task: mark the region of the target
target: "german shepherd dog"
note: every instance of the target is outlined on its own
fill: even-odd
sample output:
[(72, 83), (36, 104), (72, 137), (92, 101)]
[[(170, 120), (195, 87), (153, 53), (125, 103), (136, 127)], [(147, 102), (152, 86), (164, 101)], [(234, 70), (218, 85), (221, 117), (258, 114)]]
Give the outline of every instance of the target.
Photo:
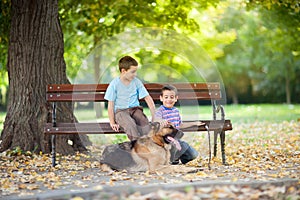
[(158, 171), (163, 173), (180, 172), (188, 172), (196, 169), (191, 169), (190, 166), (188, 170), (181, 168), (185, 166), (178, 166), (170, 165), (170, 151), (171, 145), (175, 145), (180, 151), (180, 147), (181, 149), (179, 142), (175, 138), (178, 131), (175, 127), (170, 124), (164, 127), (160, 127), (160, 123), (155, 122), (151, 124), (151, 129), (148, 135), (143, 136), (135, 140), (129, 142), (125, 142), (118, 144), (110, 145), (105, 148), (100, 159), (101, 167), (103, 171), (111, 171), (111, 169), (119, 171), (121, 170), (125, 170), (129, 172), (143, 172), (147, 171), (152, 172), (156, 172)]

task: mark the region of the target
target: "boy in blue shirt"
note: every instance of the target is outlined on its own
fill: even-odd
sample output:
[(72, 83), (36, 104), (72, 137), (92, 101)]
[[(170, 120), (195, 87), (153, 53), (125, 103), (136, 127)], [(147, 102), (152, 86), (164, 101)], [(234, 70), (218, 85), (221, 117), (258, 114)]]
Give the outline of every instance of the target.
[(107, 89), (104, 97), (108, 102), (108, 114), (111, 128), (115, 131), (119, 131), (120, 126), (122, 127), (130, 140), (134, 140), (142, 136), (147, 134), (150, 130), (149, 121), (147, 117), (143, 112), (143, 108), (139, 105), (139, 99), (144, 98), (151, 113), (153, 122), (154, 118), (155, 110), (155, 105), (152, 98), (146, 89), (141, 81), (136, 77), (137, 75), (138, 64), (136, 60), (129, 56), (125, 56), (119, 60), (119, 64), (120, 76), (113, 79), (110, 83)]
[[(195, 123), (191, 124), (187, 123), (182, 123), (181, 116), (179, 111), (174, 105), (177, 101), (178, 97), (177, 90), (177, 88), (171, 85), (166, 85), (162, 88), (162, 92), (160, 96), (160, 101), (164, 104), (160, 106), (156, 111), (155, 116), (155, 120), (160, 122), (163, 126), (167, 124), (167, 123), (171, 123), (179, 130), (190, 126), (195, 125)], [(172, 146), (171, 151), (171, 163), (174, 164), (178, 164), (180, 159), (182, 164), (184, 164), (194, 159), (198, 156), (198, 152), (186, 142), (181, 140), (179, 140), (179, 142), (181, 146), (181, 150), (178, 150)], [(179, 134), (178, 139), (180, 139), (184, 134), (180, 131), (181, 134)], [(200, 123), (196, 125), (202, 125), (201, 121)]]

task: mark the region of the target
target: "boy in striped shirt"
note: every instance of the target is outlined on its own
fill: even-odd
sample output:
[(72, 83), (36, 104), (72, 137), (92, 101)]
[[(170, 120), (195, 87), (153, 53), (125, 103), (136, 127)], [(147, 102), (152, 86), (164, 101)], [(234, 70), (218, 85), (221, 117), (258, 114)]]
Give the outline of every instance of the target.
[[(164, 126), (168, 123), (172, 123), (178, 130), (180, 130), (180, 128), (184, 128), (190, 126), (190, 125), (186, 123), (182, 123), (181, 116), (179, 111), (174, 105), (177, 101), (178, 97), (177, 90), (177, 88), (171, 85), (166, 85), (162, 88), (162, 92), (160, 96), (160, 100), (162, 104), (156, 111), (155, 116), (155, 120), (160, 122), (162, 126)], [(177, 150), (176, 148), (172, 146), (171, 151), (171, 163), (174, 164), (179, 164), (179, 159), (183, 165), (190, 161), (195, 159), (198, 155), (198, 152), (186, 142), (179, 139), (185, 134), (181, 131), (179, 131), (177, 135), (177, 138), (181, 146), (181, 150)]]

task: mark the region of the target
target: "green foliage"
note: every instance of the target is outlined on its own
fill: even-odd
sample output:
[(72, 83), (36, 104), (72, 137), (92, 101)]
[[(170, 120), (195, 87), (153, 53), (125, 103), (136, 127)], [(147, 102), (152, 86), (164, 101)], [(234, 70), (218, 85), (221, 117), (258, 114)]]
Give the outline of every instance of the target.
[[(0, 50), (1, 54), (0, 59), (0, 72), (6, 70), (7, 54), (8, 45), (9, 41), (9, 36), (10, 18), (10, 4), (11, 4), (9, 0), (2, 0), (0, 3)], [(2, 80), (3, 74), (0, 74), (1, 78), (0, 80)], [(1, 81), (0, 83), (1, 85)]]
[(4, 117), (5, 119), (6, 112), (2, 111), (0, 111), (0, 124), (4, 122)]
[[(300, 32), (300, 13), (286, 14), (288, 10), (283, 7), (278, 8), (269, 10), (268, 11), (264, 10), (261, 11), (261, 15), (262, 23), (269, 29), (265, 34), (266, 39), (265, 45), (268, 50), (267, 52), (269, 60), (265, 64), (263, 69), (266, 74), (266, 78), (262, 80), (260, 86), (263, 87), (267, 87), (268, 92), (274, 93), (278, 96), (283, 95), (286, 93), (291, 93), (296, 94), (300, 92), (299, 88), (297, 88), (298, 83), (299, 83), (296, 77), (300, 77), (300, 64), (299, 66), (300, 58), (300, 39), (298, 36)], [(299, 97), (293, 96), (292, 98), (296, 99)], [(287, 97), (287, 101), (291, 97)], [(271, 81), (274, 84), (270, 84)], [(290, 37), (285, 37), (288, 35)]]
[(113, 144), (117, 144), (125, 141), (129, 139), (127, 137), (124, 133), (123, 135), (115, 135), (115, 136), (112, 142)]
[(234, 124), (237, 123), (249, 123), (262, 122), (279, 123), (285, 121), (298, 121), (300, 118), (300, 105), (298, 104), (294, 105), (280, 104), (253, 104), (249, 105), (229, 105), (225, 107), (226, 115), (227, 117), (231, 119)]
[(0, 3), (0, 50), (1, 54), (0, 59), (0, 106), (5, 105), (6, 101), (6, 97), (8, 84), (8, 78), (6, 66), (7, 62), (7, 57), (9, 40), (9, 36), (10, 18), (10, 6), (11, 2), (8, 0), (2, 0)]
[(28, 156), (32, 156), (32, 152), (28, 151), (25, 151), (23, 150), (19, 147), (15, 147), (14, 149), (6, 151), (6, 156), (11, 156), (9, 157), (14, 156), (18, 156), (23, 155)]
[(236, 38), (236, 30), (230, 29), (219, 31), (218, 28), (219, 22), (223, 13), (226, 12), (226, 8), (231, 4), (227, 2), (222, 2), (218, 3), (218, 6), (210, 6), (203, 10), (199, 8), (194, 8), (190, 14), (190, 16), (199, 24), (200, 28), (199, 33), (197, 32), (188, 35), (199, 43), (206, 51), (213, 60), (224, 56), (224, 47), (232, 43)]
[[(99, 67), (104, 61), (102, 57), (90, 56), (92, 51), (111, 51), (107, 58), (112, 57), (110, 64), (104, 67), (111, 68), (116, 66), (118, 57), (114, 56), (113, 52), (127, 52), (122, 45), (127, 42), (127, 38), (123, 38), (123, 43), (112, 43), (107, 46), (105, 42), (122, 33), (141, 28), (172, 30), (191, 39), (203, 47), (212, 60), (215, 61), (222, 76), (230, 102), (299, 102), (300, 80), (296, 78), (300, 76), (300, 43), (299, 35), (300, 29), (299, 2), (294, 0), (256, 1), (230, 0), (224, 1), (202, 0), (198, 1), (190, 0), (177, 0), (173, 1), (155, 0), (138, 1), (134, 0), (120, 0), (112, 2), (107, 0), (100, 1), (92, 0), (65, 0), (59, 2), (59, 14), (64, 35), (65, 59), (67, 66), (67, 74), (72, 82), (85, 76), (89, 80), (93, 79), (97, 81), (105, 69)], [(187, 76), (189, 81), (198, 81), (205, 80), (195, 72), (195, 68), (184, 56), (161, 49), (149, 49), (145, 47), (130, 53), (136, 57), (144, 68), (138, 73), (148, 81), (185, 81)], [(6, 67), (9, 36), (10, 14), (10, 1), (4, 0), (0, 2), (0, 48), (1, 52), (0, 61), (0, 104), (5, 104), (8, 85), (8, 76)], [(96, 60), (93, 66), (87, 66), (87, 58)], [(152, 71), (162, 71), (165, 76), (160, 77)], [(83, 70), (87, 74), (78, 74), (78, 70)], [(105, 79), (111, 79), (113, 74), (110, 70), (110, 75)], [(95, 49), (101, 45), (103, 49)], [(161, 38), (165, 37), (161, 31)], [(154, 36), (150, 34), (144, 38)], [(139, 45), (132, 42), (132, 46)]]
[(258, 1), (254, 0), (249, 0), (251, 1), (247, 1), (247, 3), (248, 7), (252, 9), (256, 7), (259, 5), (270, 10), (271, 9), (275, 7), (280, 7), (295, 13), (299, 13), (300, 11), (300, 4), (298, 0), (271, 0), (273, 1), (267, 0), (262, 0)]
[[(131, 28), (146, 27), (152, 27), (170, 29), (176, 30), (180, 32), (188, 34), (196, 32), (199, 30), (199, 25), (191, 18), (189, 16), (190, 11), (195, 7), (200, 7), (203, 9), (210, 5), (216, 5), (217, 1), (202, 1), (201, 4), (190, 0), (164, 1), (148, 1), (122, 0), (112, 3), (109, 1), (100, 1), (89, 0), (87, 1), (60, 1), (60, 13), (63, 30), (65, 37), (65, 59), (68, 67), (67, 70), (68, 75), (73, 79), (76, 75), (77, 71), (83, 63), (79, 63), (98, 45), (101, 44), (108, 38)], [(95, 63), (95, 72), (97, 67), (97, 63)], [(121, 47), (115, 46), (116, 49)]]
[[(299, 93), (298, 80), (294, 77), (299, 77), (299, 37), (295, 37), (299, 32), (299, 14), (287, 12), (287, 8), (283, 7), (276, 7), (276, 9), (266, 10), (263, 9), (259, 11), (256, 10), (246, 11), (245, 7), (229, 6), (223, 15), (217, 30), (221, 31), (236, 29), (237, 35), (237, 39), (225, 48), (225, 56), (218, 60), (218, 65), (223, 77), (229, 96), (237, 103), (239, 97), (242, 102), (253, 102), (253, 98), (259, 99), (263, 96), (269, 98), (264, 98), (263, 102), (285, 102), (289, 103), (297, 101), (295, 94)], [(244, 95), (245, 99), (241, 99)]]
[[(243, 105), (225, 105), (225, 110), (226, 118), (230, 119), (235, 123), (253, 123), (257, 121), (261, 122), (264, 121), (274, 123), (285, 121), (296, 121), (300, 119), (300, 104), (291, 105), (283, 104), (245, 104)], [(197, 115), (201, 119), (212, 119), (212, 113), (211, 106), (205, 105), (200, 105), (199, 107), (191, 106), (183, 106), (179, 107), (184, 119), (188, 119)], [(80, 122), (86, 121), (97, 120), (92, 117), (96, 115), (91, 114), (95, 111), (88, 109), (77, 110), (77, 114), (76, 116)], [(149, 109), (145, 107), (144, 111), (147, 116), (151, 116)], [(105, 110), (105, 118), (107, 118), (107, 113)], [(273, 114), (276, 113), (276, 115)]]

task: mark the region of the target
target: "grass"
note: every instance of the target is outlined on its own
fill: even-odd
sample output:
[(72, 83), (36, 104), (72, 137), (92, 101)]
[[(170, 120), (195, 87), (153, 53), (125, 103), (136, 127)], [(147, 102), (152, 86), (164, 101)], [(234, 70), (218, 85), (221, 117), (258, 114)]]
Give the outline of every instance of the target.
[(5, 121), (6, 112), (1, 112), (0, 110), (0, 136), (3, 128), (4, 119)]
[[(253, 104), (249, 105), (225, 105), (225, 111), (226, 119), (231, 119), (234, 128), (238, 124), (257, 124), (258, 122), (269, 123), (281, 123), (287, 121), (300, 121), (300, 104), (293, 105), (279, 104)], [(181, 106), (180, 109), (182, 116), (183, 120), (194, 119), (212, 119), (212, 111), (211, 106)], [(105, 110), (103, 113), (104, 117), (100, 119), (96, 117), (96, 112), (92, 109), (77, 109), (74, 111), (78, 120), (84, 122), (88, 121), (93, 122), (108, 121), (107, 111)], [(104, 136), (96, 135), (92, 135), (93, 139), (97, 140), (96, 144), (97, 143), (118, 142), (126, 139), (126, 135), (118, 135), (117, 137), (114, 135)], [(3, 123), (5, 118), (6, 112), (0, 112), (0, 133), (3, 128)], [(149, 111), (146, 107), (144, 110), (147, 116), (151, 116)], [(216, 118), (220, 118), (220, 114), (218, 114)]]
[(255, 104), (251, 105), (230, 105), (225, 108), (228, 118), (230, 118), (231, 119), (233, 123), (251, 123), (259, 121), (264, 122), (273, 122), (278, 123), (276, 122), (291, 121), (296, 121), (300, 120), (300, 105), (298, 104), (294, 105), (280, 104)]
[[(208, 134), (204, 132), (198, 133), (185, 134), (184, 139), (199, 152), (199, 157), (187, 165), (194, 167), (202, 166), (203, 171), (189, 174), (170, 174), (162, 179), (161, 174), (151, 174), (145, 173), (129, 174), (125, 172), (113, 174), (102, 173), (97, 166), (104, 146), (109, 144), (107, 135), (90, 135), (90, 139), (95, 145), (91, 146), (89, 155), (79, 154), (59, 158), (61, 165), (54, 169), (49, 169), (51, 160), (48, 154), (30, 156), (24, 155), (14, 156), (7, 154), (1, 154), (0, 165), (4, 170), (0, 171), (0, 185), (0, 191), (7, 195), (14, 193), (19, 196), (47, 191), (53, 191), (62, 187), (69, 189), (81, 189), (86, 187), (91, 183), (99, 184), (107, 186), (128, 184), (143, 185), (148, 185), (152, 183), (175, 184), (183, 184), (187, 182), (197, 182), (214, 181), (235, 183), (228, 188), (205, 188), (205, 191), (200, 191), (202, 197), (238, 198), (242, 196), (246, 199), (258, 199), (263, 198), (280, 199), (299, 199), (299, 184), (293, 186), (288, 183), (286, 187), (282, 185), (276, 187), (264, 184), (260, 187), (255, 186), (253, 190), (245, 187), (237, 188), (239, 182), (249, 183), (250, 186), (258, 182), (271, 181), (282, 182), (293, 179), (300, 180), (300, 140), (299, 129), (300, 105), (289, 106), (283, 105), (263, 104), (265, 105), (226, 105), (226, 114), (233, 122), (234, 129), (226, 134), (226, 160), (231, 166), (223, 166), (221, 160), (220, 142), (218, 142), (217, 156), (211, 159), (211, 170), (208, 170), (209, 151)], [(209, 106), (201, 106), (200, 108), (190, 107), (183, 107), (182, 111), (185, 117), (195, 116), (199, 112), (200, 117), (211, 118), (211, 111)], [(76, 114), (81, 121), (96, 120), (95, 113), (91, 110), (76, 110)], [(5, 113), (0, 113), (0, 120), (4, 119)], [(186, 195), (195, 196), (192, 192), (188, 191)], [(58, 184), (48, 184), (52, 182), (59, 180)], [(106, 181), (112, 177), (113, 181)], [(99, 176), (105, 179), (99, 180)], [(257, 196), (258, 191), (261, 196)]]
[[(293, 105), (281, 104), (253, 104), (249, 105), (225, 105), (225, 114), (226, 118), (231, 119), (233, 123), (253, 123), (259, 121), (280, 122), (285, 121), (300, 120), (300, 104)], [(212, 119), (212, 110), (211, 106), (201, 106), (197, 107), (193, 106), (184, 106), (180, 108), (182, 116), (184, 120), (193, 119)], [(97, 120), (94, 110), (90, 109), (90, 110), (85, 109), (83, 110), (75, 110), (75, 113), (79, 121)], [(147, 116), (151, 116), (149, 111), (146, 107), (144, 110)], [(107, 113), (105, 110), (104, 114), (104, 118), (107, 118)], [(221, 117), (218, 113), (217, 118)]]
[[(300, 121), (300, 104), (291, 105), (283, 104), (251, 104), (249, 105), (225, 105), (225, 112), (226, 118), (231, 119), (232, 123), (253, 123), (259, 121), (274, 122), (276, 123), (284, 121)], [(201, 106), (197, 107), (193, 106), (184, 106), (180, 108), (183, 120), (194, 119), (212, 119), (212, 111), (211, 106)], [(79, 121), (99, 121), (108, 120), (107, 112), (105, 109), (103, 119), (96, 118), (95, 110), (91, 109), (76, 109), (75, 114)], [(5, 119), (6, 112), (0, 112), (0, 132), (3, 128), (3, 124)], [(146, 107), (144, 110), (147, 116), (151, 116), (149, 111)], [(221, 117), (218, 114), (217, 117)]]

